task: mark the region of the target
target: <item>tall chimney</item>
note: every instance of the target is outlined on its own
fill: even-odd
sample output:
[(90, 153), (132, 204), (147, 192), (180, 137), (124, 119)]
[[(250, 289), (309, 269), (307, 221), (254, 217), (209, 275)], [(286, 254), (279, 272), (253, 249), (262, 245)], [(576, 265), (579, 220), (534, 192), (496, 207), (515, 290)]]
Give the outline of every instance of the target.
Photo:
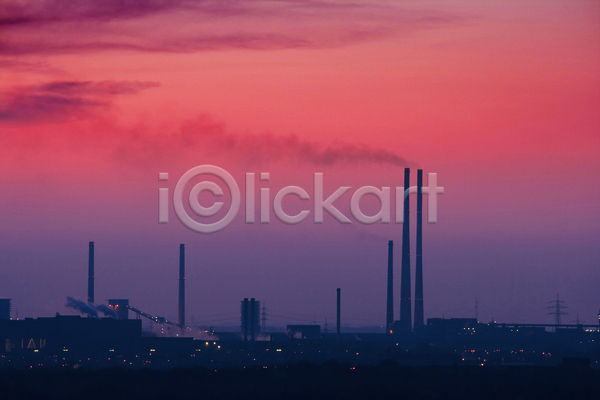
[(417, 227), (416, 234), (416, 260), (415, 283), (415, 294), (414, 317), (414, 326), (415, 330), (424, 327), (424, 321), (423, 290), (423, 276), (422, 253), (422, 195), (423, 173), (422, 169), (418, 169), (417, 174), (417, 219), (416, 223)]
[(180, 328), (185, 328), (185, 244), (180, 244), (179, 274), (179, 275), (179, 294), (178, 317), (178, 324)]
[(253, 343), (255, 340), (255, 320), (257, 316), (256, 313), (256, 305), (255, 298), (251, 298), (250, 301), (250, 339)]
[(248, 340), (248, 298), (244, 298), (242, 302), (242, 324), (243, 340), (246, 341)]
[(341, 317), (341, 288), (337, 288), (337, 325), (336, 330), (338, 343), (340, 341), (341, 331), (340, 327)]
[(393, 321), (393, 264), (393, 242), (391, 239), (388, 243), (388, 265), (387, 288), (387, 301), (386, 324), (386, 333), (392, 333)]
[(410, 169), (405, 167), (404, 176), (404, 209), (402, 255), (401, 280), (401, 293), (400, 316), (400, 332), (405, 334), (410, 333), (412, 328), (411, 319), (411, 289), (410, 266), (410, 254), (409, 209), (409, 196), (406, 194), (409, 188), (410, 180)]
[(88, 272), (88, 303), (94, 303), (94, 242), (89, 242), (89, 249)]

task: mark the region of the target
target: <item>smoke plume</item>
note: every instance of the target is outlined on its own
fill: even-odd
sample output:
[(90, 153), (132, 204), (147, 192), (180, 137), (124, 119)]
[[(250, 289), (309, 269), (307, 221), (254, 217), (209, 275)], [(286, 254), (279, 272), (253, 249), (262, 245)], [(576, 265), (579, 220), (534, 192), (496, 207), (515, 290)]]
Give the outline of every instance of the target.
[(83, 301), (67, 296), (67, 301), (66, 306), (74, 309), (78, 311), (83, 314), (91, 315), (95, 318), (98, 318), (98, 310), (106, 316), (111, 317), (117, 319), (117, 314), (109, 307), (103, 304), (98, 305), (91, 303), (87, 303)]
[(67, 301), (66, 306), (74, 309), (78, 311), (83, 314), (91, 315), (95, 318), (98, 318), (98, 314), (96, 310), (93, 305), (94, 304), (84, 302), (80, 300), (75, 299), (67, 295)]
[(110, 317), (117, 319), (118, 318), (117, 315), (114, 310), (107, 306), (103, 304), (98, 304), (100, 305), (95, 305), (95, 307), (98, 311), (102, 312), (105, 316)]

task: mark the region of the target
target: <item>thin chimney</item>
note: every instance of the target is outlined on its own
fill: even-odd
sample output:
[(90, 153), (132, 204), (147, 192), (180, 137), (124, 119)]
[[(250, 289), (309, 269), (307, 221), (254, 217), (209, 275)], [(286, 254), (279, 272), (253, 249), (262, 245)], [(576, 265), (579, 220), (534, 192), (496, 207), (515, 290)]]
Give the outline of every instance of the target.
[(409, 197), (406, 192), (409, 190), (410, 178), (410, 169), (405, 167), (404, 174), (404, 209), (402, 253), (401, 280), (401, 293), (400, 316), (400, 330), (402, 334), (410, 333), (412, 329), (411, 318), (411, 289), (410, 266), (410, 247), (409, 214)]
[(248, 298), (244, 298), (242, 302), (242, 330), (244, 341), (248, 341)]
[(256, 311), (256, 305), (255, 298), (251, 298), (250, 301), (250, 339), (253, 343), (255, 340), (255, 321), (257, 316)]
[(341, 319), (341, 288), (337, 288), (337, 326), (336, 330), (338, 343), (340, 341), (341, 331), (340, 327)]
[(417, 172), (417, 213), (416, 248), (416, 260), (415, 283), (415, 294), (414, 317), (414, 329), (421, 329), (424, 325), (424, 316), (423, 293), (423, 275), (422, 252), (422, 194), (423, 172), (420, 168)]
[(89, 249), (88, 272), (88, 303), (94, 303), (94, 242), (89, 242)]
[(178, 324), (180, 328), (185, 328), (185, 244), (180, 244), (179, 274), (179, 275), (179, 293), (178, 316)]
[(387, 301), (386, 324), (387, 334), (392, 333), (393, 321), (393, 264), (393, 242), (391, 239), (388, 243), (388, 265), (387, 288)]

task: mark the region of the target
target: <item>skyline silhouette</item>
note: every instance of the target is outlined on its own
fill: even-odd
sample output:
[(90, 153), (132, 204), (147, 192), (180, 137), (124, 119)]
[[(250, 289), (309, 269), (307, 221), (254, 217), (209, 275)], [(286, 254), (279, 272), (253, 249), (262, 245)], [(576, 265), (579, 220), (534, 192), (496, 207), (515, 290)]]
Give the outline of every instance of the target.
[[(436, 173), (446, 193), (438, 199), (438, 223), (423, 225), (423, 318), (474, 318), (487, 322), (552, 324), (547, 308), (558, 292), (569, 308), (564, 321), (579, 318), (591, 325), (598, 320), (600, 188), (599, 131), (600, 46), (597, 1), (523, 5), (518, 2), (368, 2), (310, 1), (209, 3), (187, 0), (151, 3), (78, 1), (67, 7), (50, 0), (31, 5), (11, 0), (0, 6), (0, 75), (0, 298), (12, 298), (12, 317), (21, 319), (76, 314), (65, 298), (87, 301), (87, 243), (97, 243), (94, 303), (107, 305), (106, 299), (128, 299), (133, 307), (171, 321), (178, 321), (177, 245), (186, 243), (186, 321), (199, 325), (217, 316), (237, 316), (240, 298), (257, 298), (273, 316), (270, 325), (279, 326), (336, 320), (335, 289), (343, 288), (344, 326), (386, 326), (388, 241), (395, 241), (394, 320), (399, 319), (402, 229), (399, 224), (341, 224), (325, 212), (323, 224), (312, 224), (312, 218), (293, 226), (279, 222), (270, 210), (270, 224), (246, 224), (241, 216), (224, 230), (210, 235), (197, 234), (178, 223), (171, 204), (168, 224), (157, 224), (158, 188), (174, 189), (178, 178), (198, 164), (224, 167), (242, 187), (246, 172), (256, 173), (256, 199), (262, 189), (270, 189), (271, 199), (284, 185), (312, 189), (314, 173), (323, 173), (325, 197), (340, 187), (352, 187), (335, 204), (347, 216), (351, 195), (359, 186), (402, 187), (404, 168)], [(223, 185), (224, 198), (203, 191), (198, 200), (205, 208), (222, 199), (225, 211), (231, 200)], [(416, 196), (411, 196), (410, 255), (416, 255)], [(290, 195), (282, 203), (291, 216), (305, 209), (306, 201)], [(379, 201), (369, 194), (359, 204), (368, 216), (379, 211)], [(410, 288), (414, 307), (416, 268), (412, 257)], [(157, 173), (169, 173), (169, 181), (156, 181)], [(264, 172), (270, 173), (269, 181), (258, 178)]]

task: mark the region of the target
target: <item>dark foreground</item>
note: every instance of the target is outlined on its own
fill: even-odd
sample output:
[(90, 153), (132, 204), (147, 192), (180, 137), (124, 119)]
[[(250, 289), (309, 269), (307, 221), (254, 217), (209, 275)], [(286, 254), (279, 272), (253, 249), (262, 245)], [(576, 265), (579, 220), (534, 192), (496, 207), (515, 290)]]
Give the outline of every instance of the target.
[(175, 369), (166, 371), (118, 369), (90, 370), (62, 370), (0, 371), (0, 399), (82, 399), (86, 400), (101, 399), (280, 399), (505, 399), (598, 399), (600, 395), (600, 370), (518, 366), (508, 367), (402, 367), (391, 365), (372, 367), (355, 367), (331, 362), (320, 366), (305, 364), (282, 367), (244, 369), (210, 370), (201, 368)]

